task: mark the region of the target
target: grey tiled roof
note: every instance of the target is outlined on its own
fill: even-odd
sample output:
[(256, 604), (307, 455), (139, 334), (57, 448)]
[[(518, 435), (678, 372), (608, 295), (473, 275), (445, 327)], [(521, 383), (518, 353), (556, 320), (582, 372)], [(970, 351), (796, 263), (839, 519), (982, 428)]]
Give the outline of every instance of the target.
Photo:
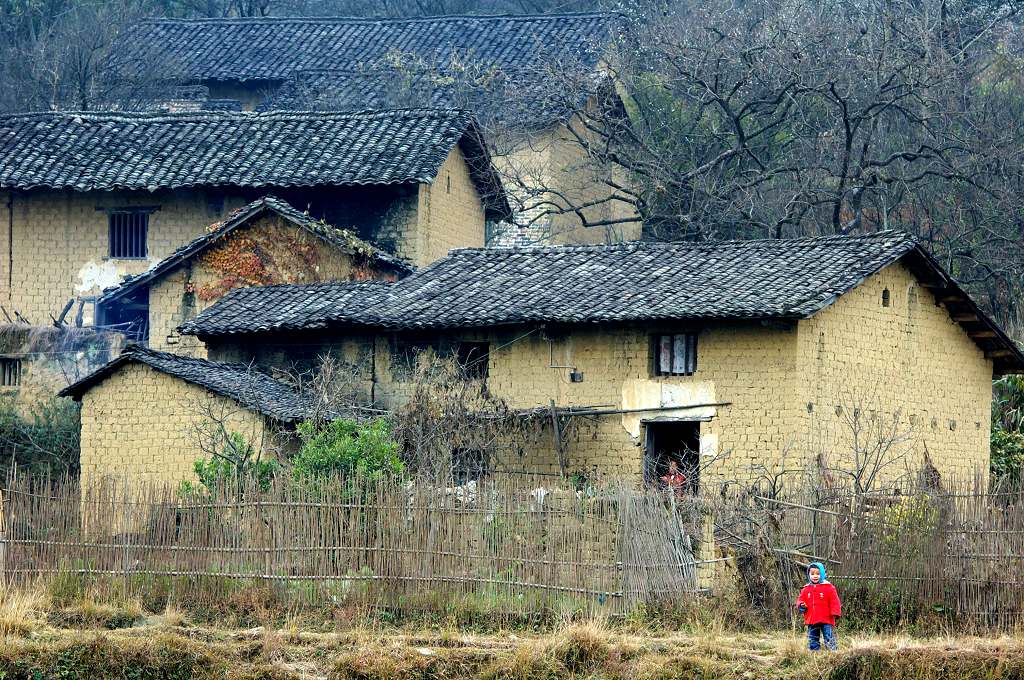
[(93, 373), (62, 390), (59, 395), (80, 400), (89, 389), (128, 363), (136, 362), (144, 364), (160, 372), (205, 388), (215, 393), (229, 398), (248, 408), (282, 422), (295, 422), (303, 419), (307, 411), (298, 393), (290, 386), (256, 369), (247, 366), (220, 363), (152, 350), (138, 346), (130, 346), (118, 357)]
[[(333, 282), (314, 284), (278, 285), (236, 289), (229, 292), (210, 308), (180, 327), (184, 333), (201, 333), (205, 335), (222, 335), (240, 333), (254, 333), (279, 330), (305, 330), (325, 328), (332, 323), (364, 323), (376, 317), (377, 311), (389, 298), (389, 291), (397, 284), (384, 281), (362, 281), (358, 282)], [(214, 313), (206, 314), (216, 308)]]
[(784, 319), (808, 318), (883, 268), (899, 260), (946, 301), (949, 311), (993, 361), (997, 372), (1024, 372), (1024, 354), (914, 238), (900, 232), (884, 231), (871, 234), (798, 239), (665, 244), (633, 242), (619, 245), (459, 250), (397, 282), (368, 288), (366, 294), (349, 284), (254, 288), (234, 291), (181, 327), (184, 332), (204, 337), (284, 329), (319, 328), (344, 324), (403, 330), (478, 327), (531, 323), (586, 324), (675, 320)]
[(459, 143), (464, 147), (476, 184), (492, 210), (508, 212), (498, 179), (471, 115), (459, 110), (405, 109), (379, 112), (350, 113), (328, 112), (249, 113), (215, 112), (178, 114), (84, 113), (36, 113), (0, 117), (0, 188), (30, 189), (36, 187), (79, 190), (144, 189), (202, 186), (279, 187), (325, 185), (370, 185), (432, 182), (450, 151)]
[[(520, 248), (461, 249), (398, 282), (374, 291), (373, 303), (354, 305), (350, 290), (335, 304), (318, 302), (314, 310), (283, 302), (291, 294), (285, 286), (234, 291), (191, 321), (186, 331), (206, 335), (218, 332), (250, 332), (268, 327), (267, 309), (278, 322), (293, 327), (339, 321), (397, 328), (424, 328), (486, 326), (532, 322), (584, 323), (673, 319), (793, 318), (809, 316), (877, 270), (915, 248), (916, 242), (900, 232), (883, 232), (866, 236), (779, 240), (660, 244), (636, 242), (615, 245)], [(334, 284), (303, 286), (301, 295), (316, 300), (315, 290), (336, 296)]]
[[(352, 70), (320, 69), (296, 72), (258, 107), (261, 111), (305, 109), (345, 111), (394, 108), (398, 106), (414, 106), (472, 110), (480, 120), (539, 129), (565, 119), (590, 95), (596, 95), (607, 81), (601, 75), (583, 74), (575, 78), (573, 93), (562, 91), (543, 70), (509, 69), (496, 73), (485, 70), (481, 73), (443, 68), (435, 69), (384, 64)], [(570, 65), (562, 64), (556, 68), (569, 69)]]
[(285, 80), (298, 71), (314, 69), (352, 69), (385, 61), (398, 55), (415, 55), (419, 60), (435, 65), (471, 61), (486, 69), (535, 69), (541, 64), (570, 58), (595, 65), (614, 31), (623, 23), (620, 15), (601, 13), (517, 16), (448, 16), (411, 19), (316, 18), (276, 18), (143, 21), (123, 33), (113, 51), (112, 66), (122, 77), (151, 76), (154, 65), (162, 65), (177, 77), (192, 80)]
[(318, 236), (343, 252), (361, 257), (400, 276), (412, 271), (412, 267), (402, 260), (359, 238), (349, 230), (337, 228), (315, 219), (279, 199), (272, 197), (263, 197), (235, 211), (213, 229), (182, 246), (141, 274), (128, 277), (118, 286), (106, 290), (98, 302), (105, 303), (123, 296), (159, 278), (193, 256), (214, 245), (237, 228), (268, 212), (273, 212), (289, 222)]

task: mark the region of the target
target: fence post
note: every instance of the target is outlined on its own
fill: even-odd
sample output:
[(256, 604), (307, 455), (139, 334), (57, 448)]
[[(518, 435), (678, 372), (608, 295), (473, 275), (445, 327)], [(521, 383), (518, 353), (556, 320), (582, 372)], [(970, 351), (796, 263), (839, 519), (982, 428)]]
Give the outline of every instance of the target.
[(6, 570), (7, 536), (6, 505), (3, 490), (0, 490), (0, 588), (6, 587), (7, 583)]

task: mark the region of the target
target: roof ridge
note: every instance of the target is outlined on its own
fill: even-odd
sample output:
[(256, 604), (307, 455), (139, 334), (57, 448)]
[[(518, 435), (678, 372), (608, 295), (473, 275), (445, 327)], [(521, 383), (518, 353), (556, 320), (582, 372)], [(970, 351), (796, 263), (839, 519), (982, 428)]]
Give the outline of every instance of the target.
[(453, 117), (464, 116), (473, 119), (472, 112), (463, 108), (441, 107), (406, 107), (386, 109), (368, 109), (357, 111), (315, 110), (220, 111), (164, 112), (142, 111), (37, 111), (13, 113), (0, 115), (0, 121), (6, 120), (38, 118), (43, 119), (69, 119), (77, 117), (100, 121), (167, 120), (179, 121), (188, 120), (270, 119), (342, 118), (346, 119), (361, 118), (391, 117), (401, 114), (440, 114), (449, 114)]
[(229, 25), (294, 23), (299, 24), (332, 23), (388, 23), (395, 24), (440, 22), (448, 20), (476, 20), (480, 21), (493, 20), (534, 21), (553, 19), (580, 18), (627, 18), (624, 13), (613, 11), (598, 11), (594, 12), (568, 12), (544, 14), (463, 14), (437, 15), (422, 17), (369, 17), (347, 16), (292, 17), (209, 17), (188, 19), (180, 18), (156, 18), (139, 21), (134, 25), (151, 24), (220, 24)]
[(636, 249), (667, 249), (683, 247), (698, 248), (743, 247), (754, 245), (806, 245), (834, 241), (849, 242), (859, 240), (875, 240), (893, 237), (899, 237), (915, 244), (919, 243), (919, 239), (908, 232), (895, 229), (890, 229), (860, 234), (836, 234), (791, 238), (735, 239), (704, 241), (674, 241), (664, 242), (635, 240), (609, 244), (579, 244), (457, 248), (450, 251), (449, 255), (458, 253), (501, 252), (529, 253), (558, 252), (592, 252)]
[(284, 283), (255, 286), (249, 286), (232, 289), (227, 294), (243, 295), (256, 290), (279, 290), (284, 289), (288, 290), (330, 288), (355, 287), (367, 285), (391, 285), (397, 282), (380, 279), (365, 279), (359, 280), (326, 281), (305, 283)]
[(159, 350), (139, 344), (132, 344), (125, 347), (121, 352), (121, 356), (147, 356), (187, 363), (206, 365), (237, 370), (253, 370), (271, 379), (278, 380), (272, 375), (264, 371), (254, 364), (251, 366), (239, 363), (221, 362), (206, 358), (194, 357), (183, 354)]

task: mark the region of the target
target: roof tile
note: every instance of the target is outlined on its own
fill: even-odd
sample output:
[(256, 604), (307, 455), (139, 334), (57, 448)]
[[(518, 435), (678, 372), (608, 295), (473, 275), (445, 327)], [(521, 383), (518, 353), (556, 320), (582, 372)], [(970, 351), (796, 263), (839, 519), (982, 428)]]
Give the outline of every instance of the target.
[[(257, 113), (215, 112), (180, 114), (106, 113), (35, 113), (0, 117), (0, 187), (26, 189), (38, 187), (84, 191), (95, 190), (172, 188), (194, 186), (287, 186), (431, 183), (449, 153), (475, 126), (469, 113), (460, 110), (406, 109), (364, 113), (292, 112)], [(490, 161), (480, 149), (481, 167)]]

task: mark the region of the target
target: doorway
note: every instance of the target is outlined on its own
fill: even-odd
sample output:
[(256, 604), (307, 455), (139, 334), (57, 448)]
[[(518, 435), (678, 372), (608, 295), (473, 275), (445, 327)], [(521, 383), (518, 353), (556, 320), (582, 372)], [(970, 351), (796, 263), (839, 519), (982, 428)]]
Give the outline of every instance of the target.
[[(700, 458), (700, 421), (649, 421), (644, 424), (647, 432), (643, 462), (643, 475), (645, 484), (656, 487), (674, 487), (689, 493), (697, 494), (699, 486)], [(675, 463), (675, 470), (684, 478), (672, 477), (672, 463)]]

